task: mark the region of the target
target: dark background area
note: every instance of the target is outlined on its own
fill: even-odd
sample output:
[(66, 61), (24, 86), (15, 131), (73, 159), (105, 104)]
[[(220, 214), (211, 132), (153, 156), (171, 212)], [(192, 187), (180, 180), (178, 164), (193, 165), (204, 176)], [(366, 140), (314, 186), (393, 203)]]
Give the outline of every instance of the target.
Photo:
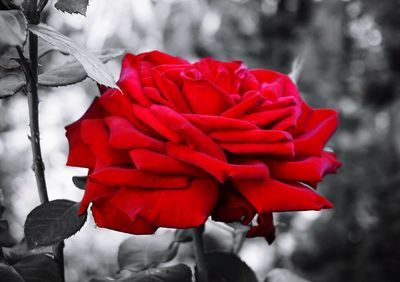
[[(400, 1), (396, 0), (347, 0), (193, 0), (117, 1), (91, 0), (87, 17), (64, 14), (51, 8), (46, 11), (47, 23), (90, 49), (125, 48), (135, 53), (153, 49), (158, 49), (193, 60), (199, 57), (209, 56), (222, 60), (242, 59), (252, 68), (269, 68), (289, 74), (297, 57), (303, 62), (297, 86), (311, 106), (336, 108), (340, 114), (340, 127), (328, 146), (337, 152), (339, 160), (344, 164), (337, 175), (327, 177), (320, 190), (335, 205), (334, 209), (316, 214), (290, 213), (282, 214), (277, 217), (278, 240), (271, 247), (260, 241), (252, 241), (269, 250), (266, 257), (256, 257), (257, 274), (262, 279), (269, 270), (278, 267), (286, 268), (313, 282), (400, 281), (400, 125)], [(21, 96), (17, 99), (0, 101), (0, 181), (7, 207), (7, 216), (15, 233), (21, 236), (24, 217), (37, 203), (30, 164), (29, 144), (26, 135), (28, 131), (25, 99)], [(80, 116), (97, 92), (94, 82), (87, 81), (77, 86), (54, 89), (42, 89), (41, 118), (45, 160), (50, 184), (56, 187), (49, 197), (80, 199), (81, 193), (73, 189), (70, 178), (76, 172), (64, 166), (67, 150), (63, 127)], [(99, 254), (103, 248), (116, 249), (117, 244), (108, 245), (106, 236), (92, 226), (83, 230), (67, 247), (67, 273), (70, 281), (85, 281), (83, 277), (113, 272), (112, 251)], [(83, 245), (93, 239), (88, 258), (73, 258), (73, 250)], [(62, 62), (65, 57), (49, 54), (42, 63), (42, 68)], [(252, 254), (247, 251), (242, 257), (252, 267)], [(114, 62), (108, 65), (118, 74), (119, 63)]]

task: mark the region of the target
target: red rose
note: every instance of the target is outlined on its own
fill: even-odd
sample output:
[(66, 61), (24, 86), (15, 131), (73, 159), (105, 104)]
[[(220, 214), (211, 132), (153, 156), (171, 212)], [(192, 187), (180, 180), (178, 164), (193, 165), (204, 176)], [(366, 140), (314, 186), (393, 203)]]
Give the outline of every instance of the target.
[(84, 213), (91, 202), (93, 215), (98, 226), (135, 234), (151, 234), (159, 227), (186, 228), (201, 225), (211, 214), (214, 220), (227, 222), (238, 221), (248, 225), (258, 213), (258, 225), (251, 228), (247, 236), (263, 236), (270, 242), (274, 237), (273, 212), (315, 210), (332, 207), (331, 203), (319, 195), (313, 190), (327, 173), (334, 173), (340, 165), (334, 154), (323, 150), (326, 143), (337, 127), (337, 112), (330, 109), (313, 109), (302, 100), (296, 88), (287, 75), (268, 70), (250, 70), (240, 61), (222, 62), (207, 58), (193, 64), (179, 58), (155, 51), (138, 55), (127, 54), (123, 60), (120, 80), (118, 84), (123, 92), (113, 89), (105, 89), (100, 97), (96, 98), (81, 119), (66, 127), (70, 148), (68, 165), (89, 168), (88, 182), (79, 212)]

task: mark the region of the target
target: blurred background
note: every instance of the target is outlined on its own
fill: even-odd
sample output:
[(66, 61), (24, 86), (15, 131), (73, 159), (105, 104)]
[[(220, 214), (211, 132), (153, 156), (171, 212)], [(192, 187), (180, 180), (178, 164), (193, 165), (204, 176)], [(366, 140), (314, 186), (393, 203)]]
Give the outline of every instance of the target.
[[(45, 13), (45, 22), (92, 51), (107, 48), (123, 48), (135, 53), (156, 49), (193, 60), (207, 55), (221, 60), (243, 59), (250, 68), (267, 68), (289, 73), (296, 58), (301, 56), (303, 63), (297, 86), (311, 106), (336, 108), (340, 114), (340, 127), (329, 144), (337, 153), (344, 165), (337, 175), (327, 177), (319, 190), (335, 205), (335, 209), (319, 212), (284, 213), (276, 216), (278, 237), (270, 247), (261, 239), (246, 240), (240, 255), (256, 272), (261, 281), (275, 268), (285, 268), (308, 280), (317, 282), (400, 281), (400, 104), (400, 0), (375, 1), (371, 0), (190, 0), (90, 0), (87, 17), (65, 14), (49, 6)], [(31, 152), (27, 136), (29, 129), (26, 97), (21, 95), (0, 101), (0, 186), (3, 192), (7, 209), (6, 216), (16, 237), (22, 239), (24, 218), (39, 202), (31, 169)], [(69, 87), (41, 89), (40, 119), (42, 144), (50, 199), (65, 198), (79, 201), (83, 193), (72, 185), (71, 176), (85, 174), (84, 170), (66, 167), (67, 143), (63, 127), (80, 117), (98, 92), (94, 82), (87, 80), (82, 83)], [(87, 223), (80, 232), (66, 241), (66, 265), (67, 281), (85, 281), (94, 276), (111, 275), (117, 270), (116, 257), (118, 245), (128, 235), (95, 227), (94, 220), (90, 216)], [(52, 52), (41, 61), (41, 70), (63, 63), (67, 58)], [(119, 61), (113, 61), (107, 64), (118, 77)]]

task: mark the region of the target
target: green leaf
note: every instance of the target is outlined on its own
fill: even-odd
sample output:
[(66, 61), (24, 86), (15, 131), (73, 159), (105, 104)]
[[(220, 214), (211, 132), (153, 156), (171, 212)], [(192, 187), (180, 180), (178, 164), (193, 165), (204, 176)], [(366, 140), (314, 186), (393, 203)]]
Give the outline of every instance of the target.
[[(39, 75), (39, 84), (43, 86), (54, 87), (71, 85), (79, 82), (85, 79), (88, 75), (81, 64), (77, 61), (73, 61), (65, 64), (61, 66), (56, 67), (45, 72)], [(117, 58), (124, 54), (124, 50), (108, 50), (98, 54), (94, 54), (98, 57), (98, 59), (104, 63)]]
[(24, 230), (28, 245), (29, 248), (48, 246), (56, 243), (71, 236), (81, 229), (86, 220), (87, 216), (86, 214), (80, 217), (78, 215), (79, 203), (68, 200), (54, 200), (41, 205), (37, 207), (28, 214)]
[(24, 280), (13, 267), (4, 263), (0, 262), (0, 273), (1, 281), (14, 282), (25, 282)]
[(4, 53), (9, 47), (22, 46), (26, 40), (27, 34), (27, 22), (24, 15), (21, 11), (17, 10), (0, 10), (0, 55)]
[(15, 269), (23, 278), (26, 282), (56, 282), (61, 281), (59, 271), (57, 264), (50, 256), (43, 254), (38, 254), (25, 257), (12, 266), (15, 268)]
[(118, 257), (118, 261), (120, 269), (128, 269), (134, 271), (138, 271), (154, 267), (160, 263), (169, 261), (176, 255), (179, 245), (173, 242), (173, 234), (168, 232), (168, 233), (149, 235), (148, 236), (142, 235), (129, 238), (122, 242), (119, 248)]
[(11, 247), (17, 244), (17, 242), (14, 237), (10, 234), (9, 230), (9, 226), (7, 220), (3, 220), (0, 220), (0, 247)]
[(87, 177), (88, 176), (73, 176), (72, 179), (73, 182), (76, 187), (82, 190), (85, 190), (86, 189)]
[(233, 254), (228, 253), (216, 252), (211, 253), (207, 253), (205, 258), (209, 273), (209, 282), (221, 282), (225, 281), (234, 282), (256, 282), (258, 281), (255, 274), (251, 268), (244, 262), (240, 258)]
[(88, 7), (89, 1), (90, 0), (58, 0), (55, 5), (56, 8), (64, 12), (73, 13), (78, 13), (84, 15), (86, 15), (87, 5)]
[(4, 70), (0, 68), (0, 99), (3, 98), (11, 96), (18, 92), (26, 83), (25, 76), (21, 70)]
[(57, 49), (62, 52), (70, 54), (75, 57), (77, 61), (81, 64), (87, 73), (89, 77), (96, 81), (100, 84), (113, 88), (119, 89), (115, 82), (113, 77), (111, 73), (103, 63), (96, 56), (92, 54), (87, 50), (81, 47), (67, 37), (58, 32), (51, 27), (42, 23), (38, 25), (30, 25), (29, 28), (30, 31), (38, 36), (52, 45)]

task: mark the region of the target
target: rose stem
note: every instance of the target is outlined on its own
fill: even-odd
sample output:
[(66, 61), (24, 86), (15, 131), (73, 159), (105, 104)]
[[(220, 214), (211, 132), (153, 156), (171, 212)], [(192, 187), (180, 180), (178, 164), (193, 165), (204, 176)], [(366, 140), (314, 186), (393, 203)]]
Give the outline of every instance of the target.
[(204, 252), (203, 237), (202, 237), (204, 230), (204, 225), (202, 225), (198, 227), (193, 229), (194, 248), (196, 264), (198, 272), (198, 277), (200, 282), (208, 282), (208, 272), (206, 264), (205, 256)]
[[(49, 201), (44, 172), (44, 166), (41, 153), (39, 123), (39, 112), (38, 107), (39, 103), (38, 92), (38, 83), (37, 85), (38, 77), (38, 37), (29, 31), (29, 55), (30, 77), (28, 84), (28, 99), (30, 123), (30, 131), (31, 135), (30, 139), (33, 159), (32, 169), (35, 174), (39, 196), (41, 203), (45, 203)], [(37, 24), (37, 16), (33, 16), (35, 13), (31, 13), (28, 19), (30, 24)], [(36, 11), (36, 1), (31, 1), (31, 10)]]
[[(30, 131), (31, 135), (30, 140), (31, 144), (33, 161), (32, 168), (35, 174), (39, 197), (42, 204), (49, 201), (46, 184), (44, 169), (45, 169), (41, 152), (40, 140), (39, 117), (38, 77), (38, 39), (36, 35), (29, 31), (29, 76), (27, 88), (28, 88), (28, 100), (30, 123)], [(40, 23), (40, 14), (47, 2), (48, 1), (40, 1), (39, 6), (39, 12), (38, 9), (37, 0), (30, 1), (30, 4), (28, 14), (28, 20), (29, 24), (36, 25)], [(64, 269), (64, 260), (63, 253), (64, 243), (62, 240), (61, 242), (53, 246), (53, 251), (55, 259), (59, 266), (62, 282), (65, 282)]]

